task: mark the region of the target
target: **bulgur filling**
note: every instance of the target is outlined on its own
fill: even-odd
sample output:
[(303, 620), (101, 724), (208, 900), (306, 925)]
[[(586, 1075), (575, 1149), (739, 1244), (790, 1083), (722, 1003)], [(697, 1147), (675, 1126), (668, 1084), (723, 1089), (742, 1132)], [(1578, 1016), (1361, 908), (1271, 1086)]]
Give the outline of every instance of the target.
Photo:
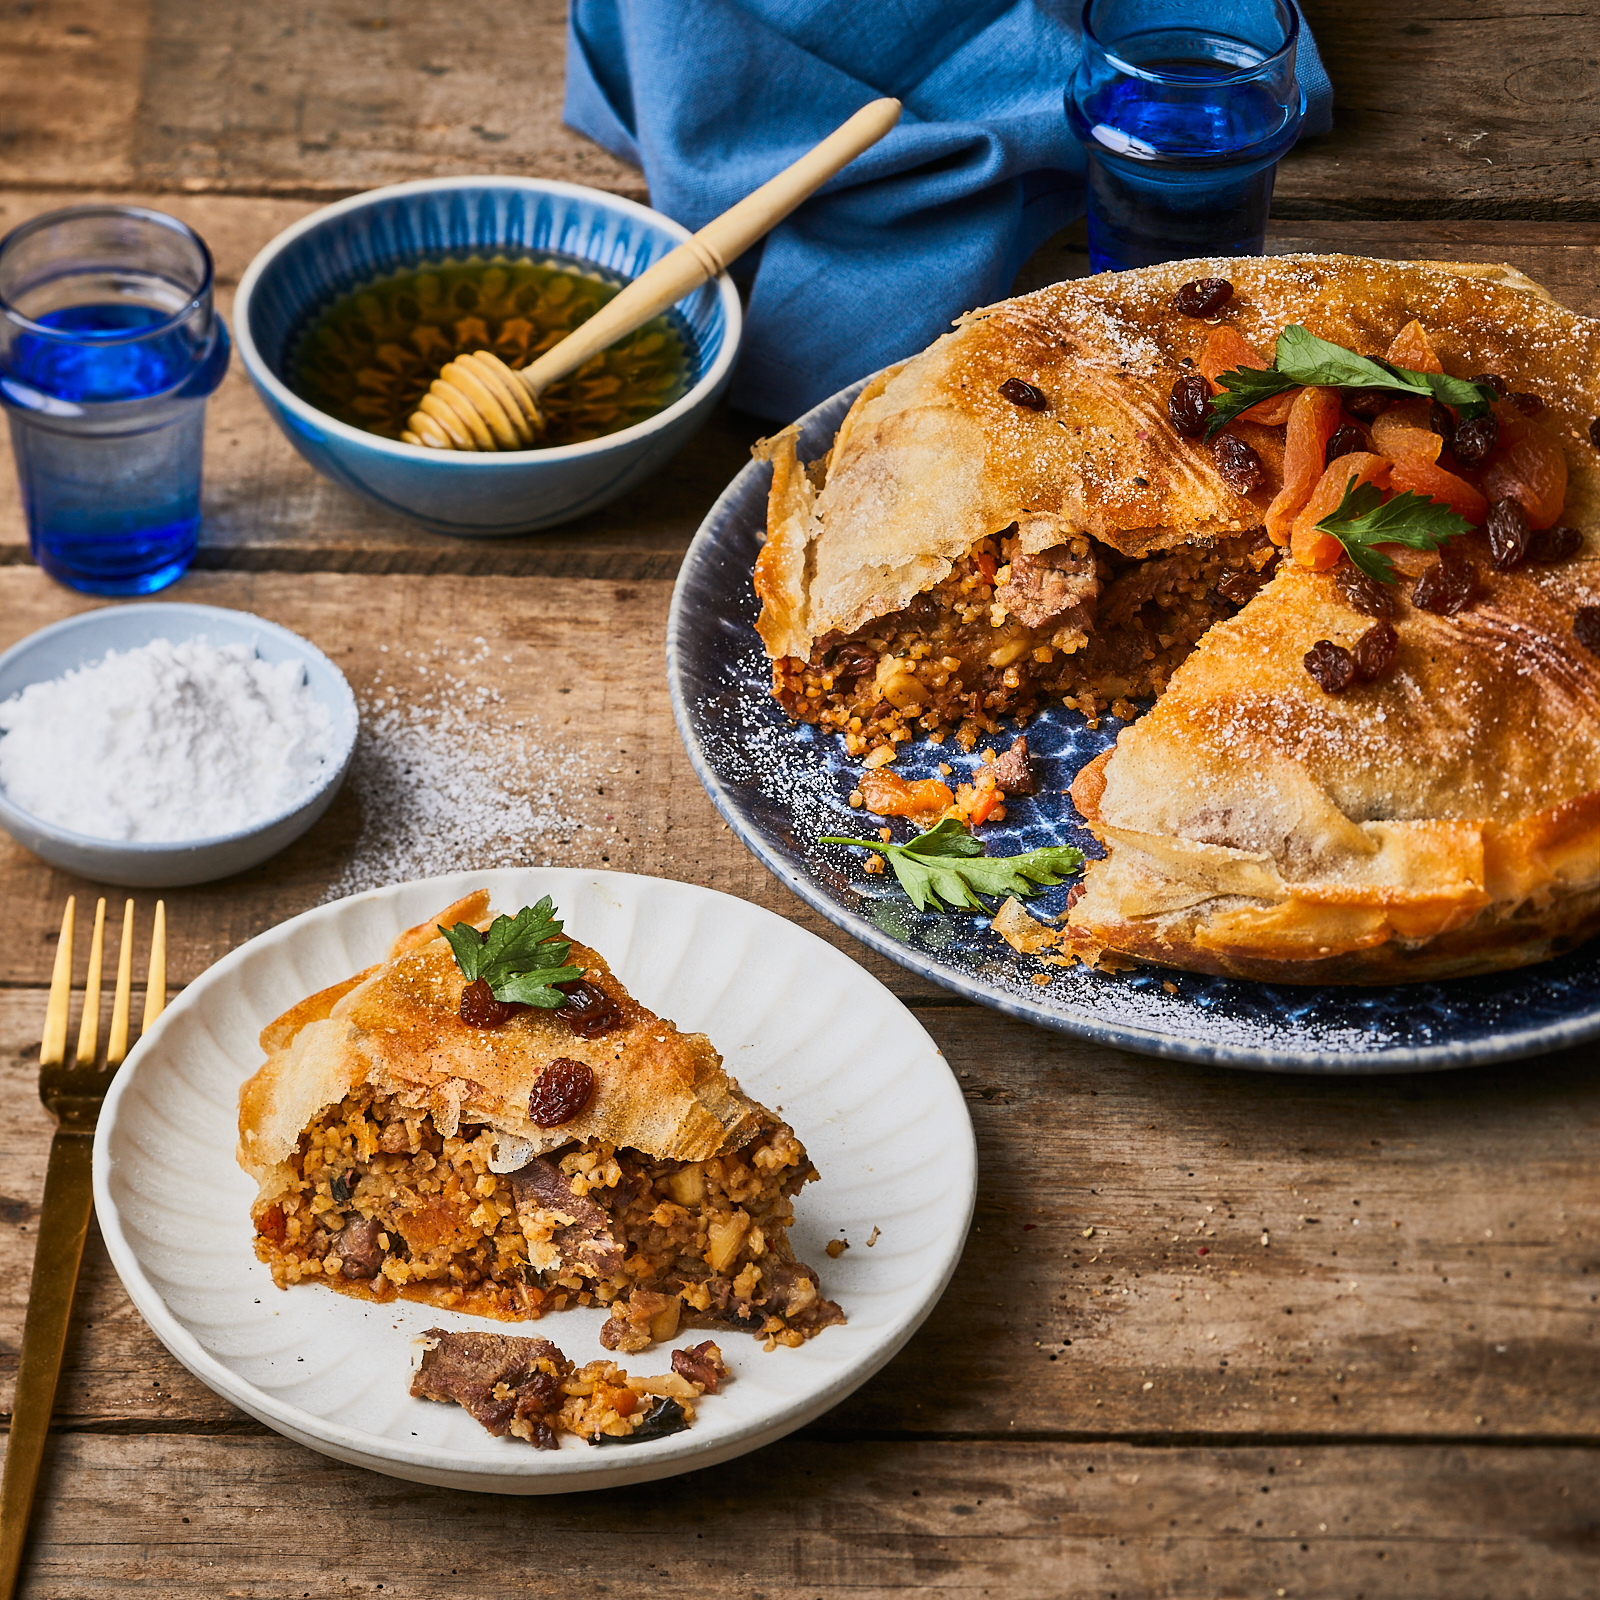
[(1136, 560), (1084, 534), (1038, 554), (1021, 553), (1014, 524), (976, 542), (943, 581), (915, 597), (904, 609), (869, 622), (848, 636), (835, 632), (818, 638), (808, 661), (786, 656), (774, 664), (774, 694), (792, 717), (840, 732), (852, 757), (883, 751), (920, 735), (937, 744), (954, 734), (960, 748), (971, 751), (981, 735), (999, 733), (1002, 717), (1023, 720), (1045, 702), (1059, 701), (1093, 719), (1109, 707), (1120, 718), (1134, 715), (1133, 699), (1157, 695), (1206, 630), (1247, 602), (1269, 577), (1278, 552), (1262, 528)]
[(674, 1337), (682, 1325), (711, 1324), (743, 1328), (774, 1344), (794, 1345), (844, 1318), (837, 1305), (821, 1297), (816, 1273), (794, 1260), (784, 1233), (793, 1220), (793, 1197), (816, 1173), (789, 1126), (766, 1116), (753, 1139), (736, 1151), (700, 1162), (661, 1160), (602, 1141), (571, 1145), (504, 1174), (490, 1170), (498, 1139), (487, 1127), (467, 1125), (442, 1136), (428, 1113), (363, 1089), (330, 1108), (301, 1135), (287, 1188), (253, 1207), (257, 1252), (281, 1287), (320, 1277), (341, 1291), (381, 1301), (401, 1297), (501, 1319), (536, 1318), (573, 1304), (610, 1307), (600, 1338), (606, 1348), (631, 1352)]
[(543, 1449), (559, 1449), (561, 1433), (572, 1434), (593, 1445), (639, 1442), (681, 1431), (694, 1423), (698, 1399), (717, 1392), (731, 1377), (714, 1342), (673, 1351), (669, 1374), (633, 1376), (613, 1362), (602, 1360), (577, 1365), (549, 1340), (434, 1328), (416, 1342), (422, 1354), (410, 1388), (414, 1397), (461, 1405), (494, 1437), (511, 1436)]

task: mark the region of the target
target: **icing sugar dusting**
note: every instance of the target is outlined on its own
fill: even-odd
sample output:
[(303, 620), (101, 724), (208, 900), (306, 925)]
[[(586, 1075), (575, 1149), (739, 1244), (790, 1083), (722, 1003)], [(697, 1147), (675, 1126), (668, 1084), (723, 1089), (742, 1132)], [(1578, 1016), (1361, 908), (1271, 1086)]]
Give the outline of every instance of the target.
[[(508, 715), (502, 692), (456, 671), (435, 652), (418, 661), (409, 650), (378, 676), (361, 701), (361, 729), (349, 778), (361, 808), (360, 834), (346, 866), (326, 889), (329, 900), (386, 884), (462, 870), (549, 863), (586, 831), (591, 841), (600, 836), (586, 802), (596, 789), (590, 755), (534, 733)], [(490, 658), (488, 647), (478, 639), (476, 652), (461, 656), (455, 665), (472, 671)]]

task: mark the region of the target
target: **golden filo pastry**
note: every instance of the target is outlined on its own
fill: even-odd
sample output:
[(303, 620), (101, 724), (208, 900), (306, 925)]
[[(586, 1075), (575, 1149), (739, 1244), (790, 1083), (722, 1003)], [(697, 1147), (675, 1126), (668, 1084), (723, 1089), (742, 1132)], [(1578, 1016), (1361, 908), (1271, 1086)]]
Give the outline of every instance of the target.
[(373, 1300), (402, 1297), (497, 1317), (536, 1317), (574, 1303), (611, 1307), (601, 1338), (610, 1349), (635, 1350), (697, 1321), (743, 1328), (779, 1342), (795, 1344), (843, 1316), (788, 1247), (793, 1195), (817, 1174), (791, 1128), (741, 1091), (704, 1035), (684, 1033), (634, 1000), (597, 952), (572, 940), (566, 962), (583, 970), (560, 1010), (505, 1006), (473, 1024), (462, 1001), (468, 983), (438, 927), (489, 928), (488, 893), (478, 892), (401, 936), (386, 961), (301, 1002), (262, 1032), (267, 1061), (240, 1090), (239, 1162), (258, 1184), (255, 1246), (281, 1288), (310, 1280)]
[[(1306, 672), (1302, 658), (1319, 639), (1351, 646), (1373, 623), (1342, 596), (1334, 575), (1288, 564), (1239, 615), (1214, 626), (1156, 704), (1075, 780), (1071, 796), (1108, 853), (1088, 867), (1083, 890), (1068, 913), (1066, 947), (1093, 962), (1113, 953), (1202, 971), (1287, 982), (1386, 982), (1481, 972), (1541, 960), (1600, 930), (1600, 660), (1573, 637), (1575, 608), (1600, 603), (1600, 561), (1573, 562), (1538, 572), (1494, 573), (1485, 542), (1466, 541), (1484, 587), (1470, 607), (1451, 617), (1397, 605), (1398, 661), (1386, 678), (1334, 697)], [(1415, 581), (1427, 558), (1410, 551), (1396, 557), (1403, 587)]]
[[(1128, 957), (1279, 981), (1379, 982), (1487, 970), (1540, 959), (1595, 932), (1600, 891), (1600, 679), (1578, 618), (1600, 602), (1600, 454), (1590, 428), (1600, 411), (1600, 323), (1570, 314), (1510, 267), (1294, 256), (1181, 262), (1066, 283), (973, 314), (923, 354), (868, 383), (822, 462), (799, 461), (793, 430), (767, 443), (774, 466), (766, 541), (754, 574), (777, 699), (794, 715), (836, 730), (872, 766), (914, 737), (972, 745), (1048, 702), (1131, 717), (1141, 696), (1157, 701), (1073, 787), (1079, 808), (1106, 846), (1066, 919), (1065, 946), (1101, 964)], [(1168, 404), (1178, 380), (1202, 370), (1221, 329), (1267, 358), (1289, 324), (1362, 355), (1384, 357), (1413, 330), (1448, 375), (1492, 374), (1566, 457), (1562, 558), (1501, 571), (1481, 532), (1451, 541), (1451, 560), (1472, 562), (1477, 578), (1471, 604), (1441, 616), (1409, 599), (1432, 554), (1401, 551), (1392, 604), (1395, 654), (1382, 679), (1330, 694), (1305, 665), (1319, 641), (1352, 649), (1375, 619), (1349, 602), (1336, 572), (1297, 565), (1273, 509), (1285, 484), (1285, 405), (1228, 424), (1255, 461), (1242, 480), (1206, 441), (1177, 431)], [(1211, 277), (1232, 285), (1224, 306), (1192, 317), (1175, 304), (1182, 285)], [(1493, 460), (1468, 493), (1493, 500)]]

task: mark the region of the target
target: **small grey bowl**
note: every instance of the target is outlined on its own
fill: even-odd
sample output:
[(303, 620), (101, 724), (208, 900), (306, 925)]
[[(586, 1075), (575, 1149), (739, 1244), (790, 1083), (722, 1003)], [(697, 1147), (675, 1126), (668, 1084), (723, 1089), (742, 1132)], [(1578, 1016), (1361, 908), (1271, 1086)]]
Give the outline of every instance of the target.
[(289, 659), (301, 663), (314, 696), (327, 708), (333, 723), (335, 747), (320, 785), (296, 806), (243, 831), (187, 841), (129, 842), (103, 839), (65, 829), (18, 808), (0, 788), (0, 826), (26, 848), (52, 864), (94, 881), (119, 886), (173, 888), (207, 882), (247, 870), (274, 855), (307, 831), (327, 809), (343, 783), (354, 749), (359, 718), (354, 697), (343, 675), (323, 653), (291, 631), (246, 612), (182, 602), (148, 602), (96, 609), (41, 629), (0, 655), (0, 703), (31, 685), (103, 659), (108, 650), (126, 651), (162, 638), (177, 642), (203, 636), (218, 647), (234, 644), (252, 645), (260, 659), (275, 664)]

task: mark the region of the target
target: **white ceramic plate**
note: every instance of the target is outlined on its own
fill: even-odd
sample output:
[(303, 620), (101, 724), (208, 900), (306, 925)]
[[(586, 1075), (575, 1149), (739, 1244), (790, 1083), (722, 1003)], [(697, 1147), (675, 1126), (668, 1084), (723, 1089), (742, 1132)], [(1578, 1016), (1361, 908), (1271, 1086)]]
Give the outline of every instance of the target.
[[(816, 937), (771, 913), (720, 893), (665, 880), (571, 869), (518, 869), (454, 875), (369, 892), (309, 911), (233, 951), (183, 992), (131, 1054), (106, 1100), (94, 1149), (95, 1206), (111, 1257), (132, 1299), (169, 1351), (213, 1390), (288, 1437), (343, 1461), (415, 1481), (483, 1491), (534, 1494), (623, 1485), (707, 1466), (769, 1443), (827, 1410), (883, 1366), (930, 1312), (953, 1272), (973, 1213), (976, 1165), (971, 1123), (947, 1063), (918, 1022), (876, 979)], [(409, 1398), (410, 1340), (428, 1326), (495, 1328), (550, 1337), (577, 1362), (602, 1357), (600, 1309), (573, 1309), (532, 1324), (495, 1323), (403, 1302), (378, 1307), (310, 1285), (280, 1292), (252, 1253), (249, 1211), (255, 1188), (235, 1162), (237, 1088), (260, 1065), (259, 1030), (298, 999), (381, 958), (396, 935), (481, 885), (490, 889), (496, 911), (513, 911), (550, 893), (571, 933), (602, 951), (636, 998), (684, 1028), (707, 1032), (744, 1088), (790, 1120), (823, 1176), (799, 1196), (791, 1241), (849, 1317), (800, 1348), (770, 1351), (743, 1333), (716, 1334), (735, 1381), (701, 1403), (692, 1429), (646, 1444), (591, 1447), (570, 1439), (555, 1453), (490, 1436), (460, 1408)], [(668, 1371), (667, 1345), (625, 1359), (630, 1372)], [(843, 1234), (851, 1249), (830, 1261), (823, 1246)]]

